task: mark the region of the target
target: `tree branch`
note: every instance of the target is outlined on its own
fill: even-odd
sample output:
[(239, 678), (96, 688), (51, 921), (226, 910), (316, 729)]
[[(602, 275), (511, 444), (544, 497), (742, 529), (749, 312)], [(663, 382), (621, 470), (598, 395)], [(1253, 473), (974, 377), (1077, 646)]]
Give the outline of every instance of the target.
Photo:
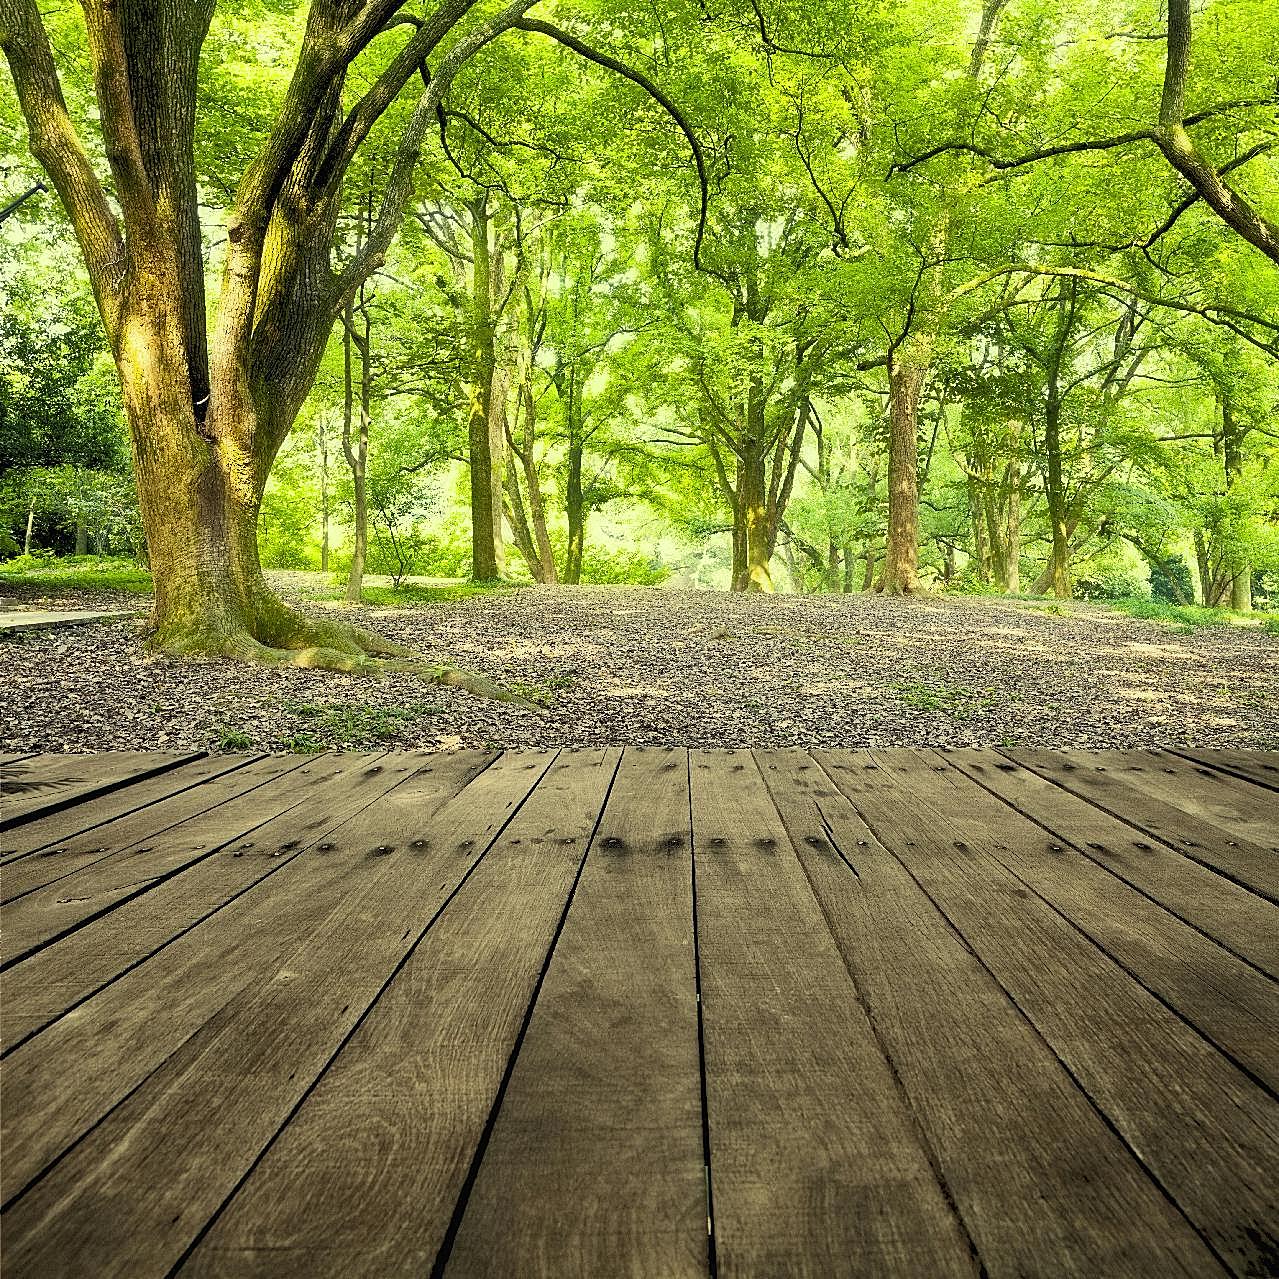
[(511, 28), (537, 0), (515, 0), (486, 23), (458, 42), (441, 60), (404, 129), (376, 221), (362, 249), (337, 279), (329, 303), (335, 311), (357, 286), (379, 267), (396, 233), (414, 189), (414, 173), (426, 134), (434, 119), (441, 99), (457, 73), (466, 62), (500, 34)]
[(676, 104), (655, 84), (647, 77), (607, 54), (599, 52), (569, 33), (540, 20), (524, 19), (513, 24), (519, 29), (543, 34), (557, 41), (586, 59), (615, 72), (639, 86), (666, 111), (683, 133), (692, 150), (698, 174), (700, 193), (700, 210), (692, 257), (695, 268), (702, 270), (700, 255), (705, 235), (709, 206), (709, 194), (707, 170), (703, 149), (690, 125)]
[(26, 124), (32, 153), (49, 175), (68, 215), (86, 261), (95, 294), (108, 333), (114, 332), (118, 315), (119, 289), (123, 276), (124, 243), (120, 227), (69, 116), (42, 19), (35, 0), (0, 0), (0, 47), (8, 62)]

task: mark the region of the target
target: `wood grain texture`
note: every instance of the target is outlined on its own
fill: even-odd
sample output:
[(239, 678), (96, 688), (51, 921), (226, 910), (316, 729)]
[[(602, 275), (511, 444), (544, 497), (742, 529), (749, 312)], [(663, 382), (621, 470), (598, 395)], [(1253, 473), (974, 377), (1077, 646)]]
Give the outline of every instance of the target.
[[(0, 1260), (7, 1275), (507, 1276), (812, 1275), (1167, 1276), (1276, 1273), (1279, 1169), (1276, 907), (1239, 875), (1266, 872), (1274, 790), (1254, 781), (1276, 757), (1230, 751), (1229, 766), (1165, 751), (1041, 760), (1036, 772), (997, 752), (630, 752), (352, 756), (250, 762), (198, 759), (20, 824), (9, 833), (42, 839), (5, 866), (38, 894), (103, 894), (94, 910), (0, 975)], [(82, 760), (27, 760), (35, 774), (92, 783)]]
[[(0, 1046), (6, 1054), (15, 1044), (80, 1003), (264, 879), (279, 872), (304, 851), (315, 846), (353, 816), (404, 780), (405, 772), (380, 766), (378, 756), (345, 756), (338, 775), (326, 784), (323, 803), (293, 807), (252, 832), (252, 840), (240, 840), (124, 903), (20, 963), (4, 977), (4, 1000), (0, 1008)], [(488, 757), (475, 756), (472, 767), (456, 775), (458, 790)]]
[(1024, 749), (1007, 752), (1008, 757), (1069, 791), (1087, 799), (1090, 803), (1273, 901), (1279, 901), (1279, 858), (1274, 847), (1259, 845), (1241, 835), (1232, 836), (1213, 823), (1169, 804), (1166, 800), (1128, 783), (1119, 775), (1082, 757), (1076, 763), (1069, 752)]
[(400, 783), (380, 800), (210, 918), (201, 928), (177, 939), (13, 1052), (4, 1063), (5, 1088), (1, 1097), (7, 1156), (0, 1164), (0, 1191), (6, 1203), (177, 1051), (245, 989), (277, 974), (280, 963), (343, 902), (361, 893), (386, 867), (385, 855), (373, 851), (412, 828), (415, 813), (430, 814), (456, 793), (456, 774), (471, 765), (469, 758), (443, 757), (426, 766), (410, 757), (384, 765), (369, 763), (366, 770), (375, 776), (391, 771)]
[(1250, 782), (1273, 791), (1279, 791), (1279, 752), (1270, 752), (1200, 748), (1192, 749), (1178, 748), (1175, 753), (1186, 759), (1205, 765), (1226, 775)]
[(531, 1274), (590, 1277), (702, 1276), (708, 1274), (707, 1207), (703, 1153), (693, 929), (691, 843), (687, 752), (628, 747), (587, 859), (465, 1211), (446, 1273), (459, 1276)]
[(431, 1269), (445, 1236), (616, 769), (620, 750), (567, 752), (560, 758), (422, 940), (319, 1084), (183, 1267), (183, 1275), (260, 1274), (266, 1256), (272, 1275), (421, 1275)]
[[(121, 833), (125, 828), (118, 819), (137, 813), (139, 828), (147, 832), (165, 828), (164, 814), (148, 813), (149, 808), (195, 789), (199, 790), (214, 779), (230, 774), (260, 756), (213, 755), (204, 757), (97, 798), (87, 803), (74, 805), (0, 834), (0, 864), (7, 864), (37, 851), (53, 850), (93, 829), (101, 833), (98, 847), (118, 847), (129, 840)], [(169, 812), (180, 812), (179, 808), (171, 807)], [(88, 847), (94, 847), (91, 841), (83, 841)]]
[(1274, 1092), (1279, 1088), (1279, 985), (1115, 876), (1101, 865), (1066, 846), (1012, 810), (932, 752), (872, 752), (873, 758), (892, 783), (944, 809), (960, 838), (991, 856), (1066, 918), (1143, 985)]
[(459, 882), (523, 802), (552, 757), (543, 752), (500, 760), (424, 820), (409, 795), (407, 806), (384, 800), (383, 829), (398, 843), (365, 853), (370, 872), (357, 890), (324, 905), (303, 939), (274, 972), (244, 989), (10, 1209), (4, 1239), (5, 1268), (23, 1270), (48, 1249), (74, 1270), (85, 1270), (109, 1253), (123, 1274), (165, 1273), (181, 1256), (289, 1117)]
[(1129, 976), (1113, 960), (955, 825), (955, 810), (902, 790), (864, 753), (820, 751), (813, 754), (885, 845), (895, 853), (1158, 1181), (1226, 1264), (1240, 1275), (1264, 1271), (1279, 1247), (1279, 1104), (1218, 1052), (1201, 1035)]
[(1074, 1084), (1068, 1073), (899, 861), (879, 842), (847, 799), (805, 752), (757, 752), (758, 762), (798, 855), (950, 1192), (991, 1276), (1162, 1276), (1225, 1273), (1195, 1232)]
[(89, 755), (39, 755), (6, 768), (0, 782), (0, 831), (8, 830), (70, 805), (84, 803), (116, 790), (139, 782), (199, 758), (200, 752), (175, 753), (118, 751)]
[(719, 1274), (726, 1276), (847, 1274), (853, 1265), (869, 1274), (973, 1275), (978, 1269), (970, 1245), (933, 1172), (919, 1135), (758, 770), (749, 752), (700, 752), (692, 759), (691, 778), (712, 1195)]
[[(243, 840), (271, 819), (318, 796), (343, 767), (336, 759), (319, 758), (309, 762), (297, 758), (257, 761), (211, 784), (211, 800), (221, 791), (224, 801), (183, 823), (116, 850), (107, 851), (73, 870), (66, 870), (51, 882), (40, 883), (62, 863), (59, 857), (29, 857), (5, 869), (4, 939), (0, 940), (0, 966), (7, 967), (122, 902), (146, 891), (234, 841)], [(81, 856), (71, 851), (71, 861)]]
[(1279, 794), (1250, 785), (1243, 785), (1204, 765), (1196, 765), (1167, 750), (1133, 751), (1100, 750), (1071, 752), (1074, 762), (1089, 762), (1098, 768), (1104, 768), (1139, 790), (1214, 827), (1229, 839), (1240, 837), (1279, 853)]
[(1057, 842), (1070, 846), (1160, 903), (1274, 979), (1279, 977), (1279, 907), (1227, 878), (1142, 833), (1038, 775), (986, 750), (948, 750), (941, 754), (947, 764), (965, 774), (1054, 836)]

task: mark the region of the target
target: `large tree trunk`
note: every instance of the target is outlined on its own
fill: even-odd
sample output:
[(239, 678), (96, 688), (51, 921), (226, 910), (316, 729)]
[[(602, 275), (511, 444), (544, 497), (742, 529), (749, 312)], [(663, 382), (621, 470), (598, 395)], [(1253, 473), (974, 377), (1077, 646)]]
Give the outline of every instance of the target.
[[(1244, 433), (1235, 417), (1231, 401), (1228, 395), (1222, 398), (1222, 451), (1227, 495), (1231, 494), (1242, 478), (1243, 470), (1242, 446)], [(1231, 609), (1242, 612), (1250, 612), (1252, 608), (1251, 589), (1252, 569), (1245, 555), (1236, 547), (1232, 547), (1228, 568), (1231, 580), (1230, 587)]]
[[(66, 106), (44, 21), (34, 0), (0, 5), (0, 48), (8, 61), (35, 157), (51, 176), (79, 243), (119, 374), (155, 594), (153, 639), (165, 648), (345, 670), (387, 669), (368, 655), (407, 652), (350, 625), (313, 620), (288, 608), (266, 588), (258, 559), (256, 527), (265, 479), (315, 378), (334, 319), (351, 293), (383, 262), (412, 194), (414, 170), (443, 93), (462, 65), (531, 6), (517, 0), (434, 58), (434, 50), (473, 6), (452, 3), (418, 27), (401, 53), (367, 88), (342, 127), (346, 70), (385, 26), (386, 13), (343, 0), (313, 0), (287, 90), (225, 218), (226, 247), (213, 336), (209, 336), (194, 154), (198, 67), (215, 0), (88, 0), (81, 6), (101, 140), (85, 148)], [(429, 57), (431, 80), (403, 129), (372, 232), (339, 271), (334, 270), (334, 231), (344, 178), (367, 133)], [(500, 696), (486, 680), (416, 661), (399, 664), (434, 680)], [(100, 152), (111, 169), (111, 197), (93, 166)]]
[(565, 505), (567, 524), (567, 543), (562, 581), (574, 585), (580, 584), (584, 552), (585, 510), (582, 479), (583, 449), (579, 440), (573, 438), (568, 447)]
[(1018, 595), (1021, 589), (1020, 568), (1021, 540), (1020, 466), (1015, 459), (1007, 465), (1006, 538), (1004, 548), (1004, 570), (1001, 584), (1006, 594)]
[(471, 396), (468, 433), (472, 528), (472, 579), (479, 582), (499, 579), (501, 568), (497, 534), (501, 516), (500, 465), (496, 465), (493, 453), (492, 403), (496, 365), (495, 320), (492, 311), (493, 272), (486, 196), (482, 195), (471, 204), (473, 261), (472, 282), (472, 313)]
[[(353, 552), (346, 593), (347, 603), (363, 602), (363, 581), (367, 560), (368, 538), (367, 466), (371, 409), (371, 326), (367, 309), (362, 306), (363, 335), (356, 335), (354, 307), (348, 303), (344, 316), (344, 359), (343, 450), (352, 474), (353, 494)], [(354, 391), (353, 346), (357, 347), (360, 355), (360, 383), (358, 435), (354, 440)]]
[(888, 594), (910, 594), (918, 590), (919, 514), (918, 476), (918, 413), (926, 369), (917, 364), (904, 360), (891, 359), (889, 366), (890, 401), (889, 412), (890, 439), (889, 456), (889, 510), (887, 543), (882, 569), (875, 589)]
[(766, 502), (764, 463), (762, 459), (751, 458), (743, 471), (744, 491), (741, 504), (745, 527), (746, 591), (758, 593), (773, 593), (774, 589), (769, 566), (771, 541)]
[(1069, 570), (1070, 558), (1067, 505), (1064, 482), (1060, 434), (1060, 405), (1051, 389), (1045, 415), (1046, 495), (1051, 532), (1051, 547), (1048, 571), (1053, 594), (1058, 598), (1069, 599), (1072, 595)]

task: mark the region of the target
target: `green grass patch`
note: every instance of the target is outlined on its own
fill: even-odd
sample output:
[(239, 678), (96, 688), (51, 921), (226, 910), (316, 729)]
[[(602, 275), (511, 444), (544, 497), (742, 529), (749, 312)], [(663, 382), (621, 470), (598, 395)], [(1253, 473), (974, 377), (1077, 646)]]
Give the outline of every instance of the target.
[(45, 589), (54, 592), (69, 590), (117, 590), (140, 594), (151, 593), (152, 581), (149, 571), (128, 558), (84, 556), (56, 557), (34, 554), (19, 557), (0, 563), (0, 583), (6, 582)]
[(215, 749), (221, 752), (228, 753), (243, 752), (251, 750), (254, 745), (252, 737), (243, 731), (225, 726), (216, 726), (214, 730), (216, 734)]
[(998, 690), (989, 687), (981, 690), (943, 684), (926, 684), (918, 681), (893, 685), (900, 699), (908, 705), (923, 710), (942, 713), (956, 719), (963, 719), (973, 714), (991, 710), (998, 706), (1003, 699)]
[(1158, 621), (1172, 625), (1182, 633), (1188, 633), (1198, 628), (1225, 625), (1261, 628), (1272, 634), (1279, 634), (1279, 617), (1238, 613), (1228, 609), (1219, 609), (1196, 606), (1177, 605), (1143, 598), (1104, 600), (1105, 605), (1113, 611), (1138, 619)]
[(575, 686), (575, 679), (567, 674), (548, 678), (539, 684), (527, 682), (515, 682), (505, 685), (508, 691), (517, 694), (535, 705), (544, 708), (549, 708), (555, 703), (555, 693)]
[[(363, 592), (365, 604), (380, 607), (408, 607), (452, 603), (520, 589), (518, 584), (505, 582), (487, 583), (462, 582), (435, 586), (408, 583), (398, 588), (380, 585), (366, 585)], [(340, 601), (345, 599), (345, 583), (337, 582), (319, 593), (315, 598)]]
[(303, 720), (304, 727), (285, 741), (285, 749), (297, 753), (311, 753), (342, 746), (372, 747), (394, 740), (409, 726), (436, 712), (437, 708), (427, 703), (383, 706), (285, 701), (281, 708)]

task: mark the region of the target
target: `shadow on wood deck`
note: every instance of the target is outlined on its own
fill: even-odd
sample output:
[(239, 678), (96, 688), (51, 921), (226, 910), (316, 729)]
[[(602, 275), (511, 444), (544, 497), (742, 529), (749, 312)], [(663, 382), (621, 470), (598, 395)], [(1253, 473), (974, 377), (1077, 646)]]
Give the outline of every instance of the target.
[(1279, 757), (1254, 753), (706, 752), (631, 750), (247, 758), (117, 754), (2, 759), (4, 1275), (527, 1275), (600, 1277), (832, 1275), (1153, 1276), (1279, 1273), (1279, 996)]

